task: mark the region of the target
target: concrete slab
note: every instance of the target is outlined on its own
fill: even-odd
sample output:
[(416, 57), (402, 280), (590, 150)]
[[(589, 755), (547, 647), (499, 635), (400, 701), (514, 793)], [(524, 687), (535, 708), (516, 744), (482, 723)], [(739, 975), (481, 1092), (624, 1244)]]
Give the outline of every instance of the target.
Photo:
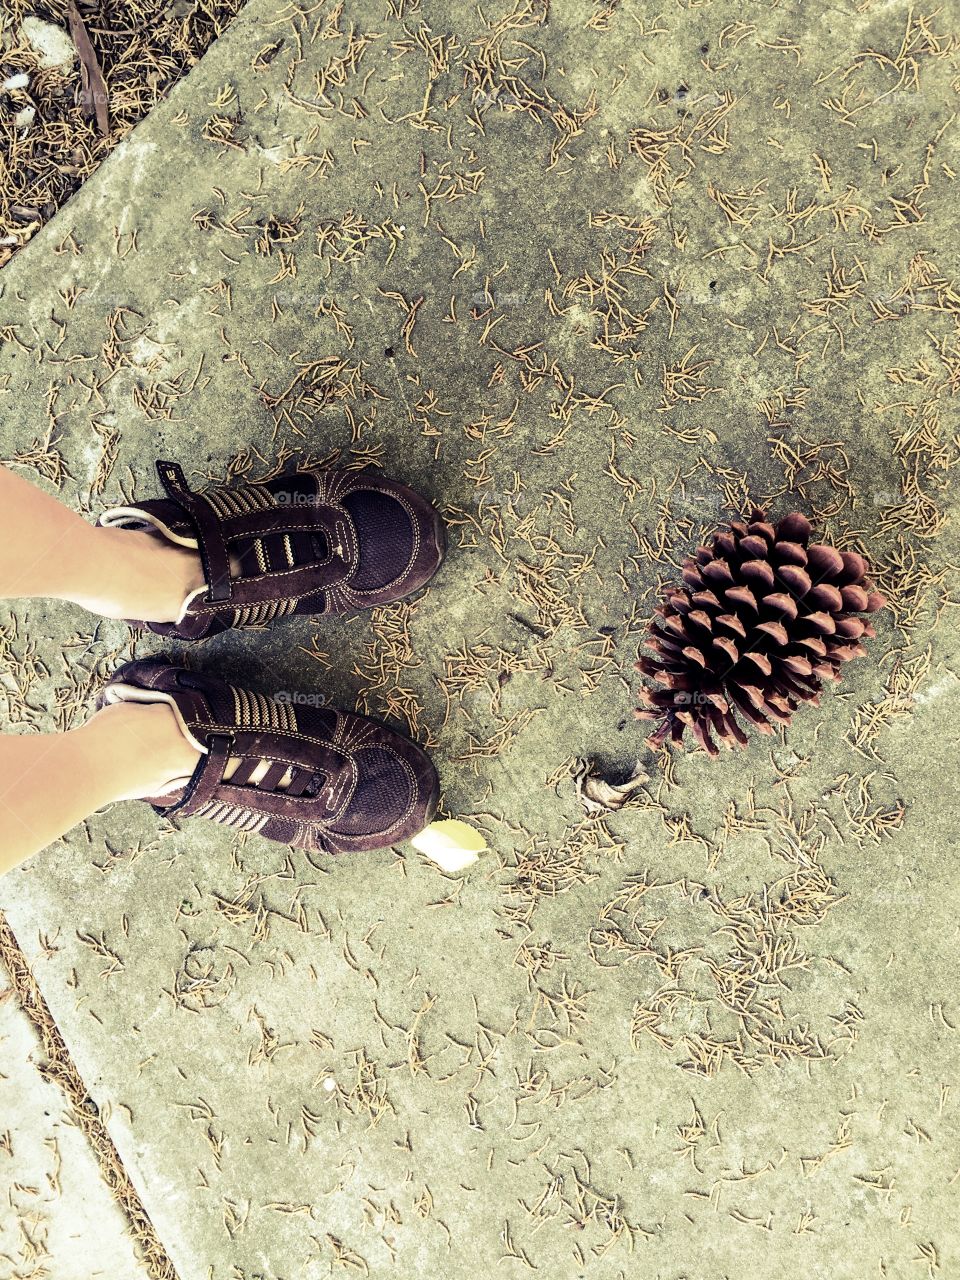
[[(499, 6), (381, 3), (284, 9), (254, 0), (234, 28), (2, 277), (2, 446), (84, 510), (154, 489), (152, 458), (179, 457), (195, 479), (263, 471), (290, 454), (378, 460), (443, 503), (456, 535), (448, 564), (423, 598), (375, 617), (221, 637), (189, 657), (269, 692), (311, 693), (404, 718), (437, 752), (449, 811), (483, 823), (494, 852), (461, 879), (449, 879), (408, 849), (312, 866), (302, 856), (195, 822), (173, 831), (129, 804), (101, 814), (2, 884), (1, 901), (182, 1280), (525, 1274), (685, 1277), (949, 1275), (960, 1266), (957, 1220), (956, 792), (943, 767), (957, 740), (954, 486), (957, 287), (955, 57), (943, 15), (923, 20), (905, 4), (784, 11), (720, 4), (651, 16), (630, 3)], [(578, 754), (628, 766), (644, 752), (632, 718), (632, 661), (661, 576), (748, 497), (817, 513), (826, 531), (868, 549), (895, 604), (870, 652), (822, 707), (736, 760), (681, 756), (605, 823), (583, 822), (569, 772)], [(3, 635), (8, 727), (28, 731), (68, 721), (130, 645), (123, 627), (34, 602), (8, 610)]]
[(142, 1280), (149, 1274), (138, 1261), (125, 1219), (102, 1178), (92, 1151), (72, 1119), (59, 1088), (39, 1069), (44, 1062), (39, 1038), (17, 1000), (6, 970), (0, 967), (0, 1194), (0, 1273), (12, 1280), (52, 1275), (61, 1280)]

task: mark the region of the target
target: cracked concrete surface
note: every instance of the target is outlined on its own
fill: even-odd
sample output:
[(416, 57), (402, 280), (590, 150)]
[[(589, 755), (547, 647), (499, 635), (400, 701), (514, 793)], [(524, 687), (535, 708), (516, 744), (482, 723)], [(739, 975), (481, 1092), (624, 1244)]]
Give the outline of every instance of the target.
[[(299, 458), (377, 461), (441, 503), (453, 532), (450, 558), (424, 597), (372, 617), (294, 623), (172, 650), (267, 692), (304, 691), (404, 721), (437, 754), (448, 811), (481, 824), (492, 851), (461, 878), (449, 878), (408, 848), (314, 865), (285, 849), (194, 821), (175, 829), (134, 804), (102, 812), (0, 885), (0, 901), (181, 1280), (525, 1274), (614, 1277), (950, 1276), (958, 1270), (957, 796), (949, 770), (957, 742), (956, 503), (958, 52), (946, 9), (930, 18), (901, 2), (797, 9), (716, 3), (654, 15), (632, 2), (484, 6), (389, 0), (301, 9), (252, 0), (233, 28), (0, 277), (0, 452), (83, 511), (156, 490), (152, 459), (177, 457), (197, 484)], [(870, 653), (823, 702), (739, 757), (649, 759), (632, 718), (635, 652), (659, 586), (706, 533), (752, 500), (807, 510), (830, 537), (865, 550), (891, 600)], [(164, 651), (156, 639), (41, 601), (13, 605), (0, 619), (0, 713), (9, 732), (46, 730), (82, 717), (100, 680), (128, 654)], [(651, 774), (627, 807), (601, 822), (583, 820), (570, 775), (576, 755)]]

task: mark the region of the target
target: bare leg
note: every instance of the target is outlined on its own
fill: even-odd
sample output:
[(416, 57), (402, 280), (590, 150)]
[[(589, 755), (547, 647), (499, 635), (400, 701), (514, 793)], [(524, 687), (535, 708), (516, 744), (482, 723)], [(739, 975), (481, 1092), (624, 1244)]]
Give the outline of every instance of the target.
[(159, 622), (176, 622), (186, 595), (205, 583), (198, 554), (172, 545), (149, 534), (131, 530), (98, 528), (22, 477), (0, 465), (0, 598), (48, 597), (71, 601), (101, 616)]
[(64, 733), (0, 735), (0, 875), (36, 852), (40, 851), (98, 809), (114, 801), (156, 795), (176, 779), (191, 775), (199, 755), (182, 733), (172, 711), (164, 704), (119, 703), (100, 710), (83, 726)]
[[(169, 783), (191, 776), (199, 755), (183, 734), (172, 711), (163, 704), (116, 703), (99, 711), (84, 725), (64, 733), (0, 735), (0, 875), (42, 849), (102, 807), (115, 801), (161, 795)], [(185, 596), (205, 585), (199, 555), (142, 532), (94, 526), (31, 483), (0, 464), (0, 599), (46, 597), (67, 600), (107, 617), (160, 622), (177, 621)], [(223, 776), (230, 777), (241, 761), (232, 757)]]

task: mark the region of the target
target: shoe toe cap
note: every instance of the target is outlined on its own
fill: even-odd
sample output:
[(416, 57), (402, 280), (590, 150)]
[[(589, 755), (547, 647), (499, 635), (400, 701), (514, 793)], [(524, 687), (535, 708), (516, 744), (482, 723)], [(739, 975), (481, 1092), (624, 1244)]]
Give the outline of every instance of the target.
[(333, 838), (344, 837), (352, 849), (387, 847), (415, 835), (430, 822), (436, 809), (439, 793), (439, 778), (428, 757), (413, 744), (403, 743), (381, 743), (356, 751), (354, 757), (358, 773), (357, 784), (344, 811), (330, 826), (329, 833)]
[(406, 487), (386, 482), (381, 486), (358, 488), (344, 498), (343, 503), (357, 530), (358, 562), (349, 579), (350, 591), (387, 600), (401, 598), (420, 588), (436, 572), (446, 552), (446, 538), (443, 523), (435, 508)]

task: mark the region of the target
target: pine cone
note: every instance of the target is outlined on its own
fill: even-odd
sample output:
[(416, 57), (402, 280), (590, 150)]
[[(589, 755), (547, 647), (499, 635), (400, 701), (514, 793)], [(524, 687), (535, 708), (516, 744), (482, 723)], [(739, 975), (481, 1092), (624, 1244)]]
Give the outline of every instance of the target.
[(637, 718), (662, 722), (646, 741), (658, 749), (668, 737), (679, 743), (687, 726), (711, 757), (719, 754), (714, 735), (724, 746), (745, 746), (749, 739), (737, 716), (761, 733), (773, 734), (775, 724), (787, 724), (802, 701), (818, 705), (823, 680), (838, 680), (843, 663), (867, 653), (859, 639), (876, 634), (870, 622), (854, 615), (875, 612), (887, 603), (866, 581), (867, 565), (861, 555), (810, 542), (811, 524), (801, 513), (790, 513), (773, 526), (762, 509), (753, 508), (749, 524), (736, 521), (712, 537), (712, 548), (700, 547), (682, 569), (683, 586), (667, 590), (644, 643), (656, 656), (640, 658), (635, 667), (662, 688), (641, 689)]

